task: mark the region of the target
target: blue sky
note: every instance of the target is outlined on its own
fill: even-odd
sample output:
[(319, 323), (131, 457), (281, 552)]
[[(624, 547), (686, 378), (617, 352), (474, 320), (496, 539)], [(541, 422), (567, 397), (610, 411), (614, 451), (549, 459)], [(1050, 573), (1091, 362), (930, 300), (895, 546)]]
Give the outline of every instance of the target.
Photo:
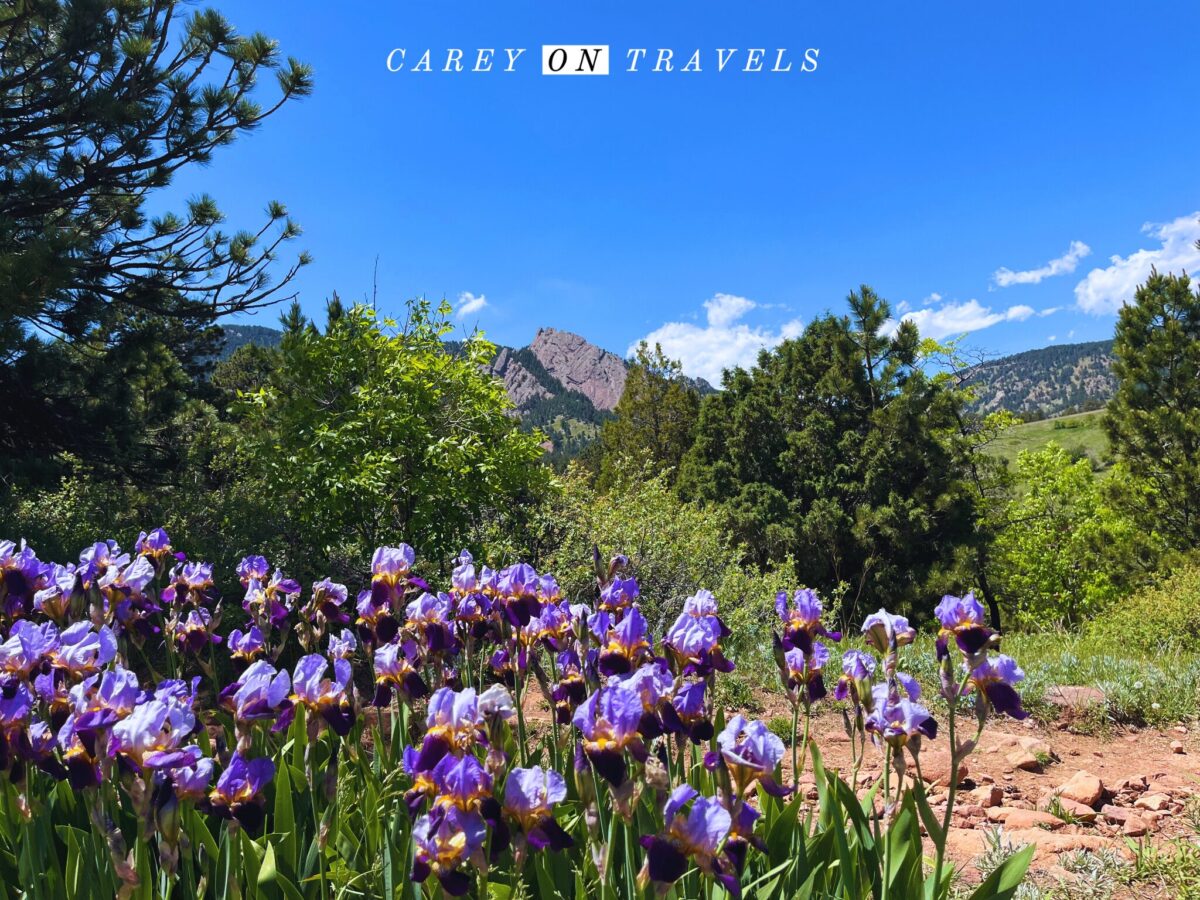
[[(397, 312), (411, 296), (446, 297), (497, 342), (524, 345), (541, 325), (573, 330), (618, 353), (653, 335), (694, 374), (710, 377), (844, 303), (845, 294), (865, 282), (937, 337), (969, 331), (968, 345), (996, 353), (1110, 336), (1118, 306), (1150, 267), (1200, 269), (1200, 224), (1200, 78), (1194, 62), (1200, 7), (1197, 2), (859, 2), (548, 2), (451, 0), (337, 4), (290, 0), (235, 4), (214, 0), (241, 31), (263, 30), (316, 70), (316, 91), (172, 186), (172, 199), (205, 191), (215, 195), (233, 226), (257, 224), (266, 200), (282, 199), (306, 230), (300, 242), (316, 259), (295, 282), (305, 309), (316, 314), (332, 290), (351, 300), (369, 296), (377, 257), (380, 307)], [(513, 73), (388, 73), (387, 53), (403, 46), (409, 61), (431, 47), (437, 69), (448, 48), (529, 48)], [(542, 43), (607, 43), (615, 56), (609, 77), (553, 78), (539, 74)], [(788, 48), (797, 70), (806, 48), (821, 49), (814, 73), (716, 72), (717, 48), (755, 48)], [(630, 47), (672, 48), (678, 58), (702, 50), (700, 73), (622, 72)], [(272, 311), (252, 321), (274, 324)]]

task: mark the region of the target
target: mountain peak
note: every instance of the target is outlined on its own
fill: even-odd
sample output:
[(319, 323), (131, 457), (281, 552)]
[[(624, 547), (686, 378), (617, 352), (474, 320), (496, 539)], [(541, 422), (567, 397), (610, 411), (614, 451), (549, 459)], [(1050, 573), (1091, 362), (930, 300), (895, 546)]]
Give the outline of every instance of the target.
[(625, 361), (615, 354), (596, 346), (577, 334), (550, 328), (540, 328), (529, 349), (550, 375), (559, 381), (568, 391), (575, 391), (587, 397), (599, 410), (610, 411), (616, 406), (624, 390), (627, 368)]

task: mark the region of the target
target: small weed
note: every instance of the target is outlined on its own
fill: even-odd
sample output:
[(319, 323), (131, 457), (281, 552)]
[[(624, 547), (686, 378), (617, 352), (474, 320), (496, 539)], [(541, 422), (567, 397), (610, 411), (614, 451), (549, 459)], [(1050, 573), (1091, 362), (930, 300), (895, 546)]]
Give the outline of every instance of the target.
[(1126, 884), (1157, 885), (1171, 892), (1169, 895), (1177, 900), (1200, 900), (1200, 845), (1184, 839), (1176, 839), (1157, 846), (1146, 840), (1138, 843), (1129, 842), (1134, 854), (1134, 862), (1121, 873), (1121, 878)]
[(786, 746), (790, 746), (792, 742), (792, 721), (790, 717), (782, 716), (774, 716), (767, 723), (768, 730), (780, 738)]
[(1200, 796), (1193, 795), (1186, 800), (1182, 814), (1189, 827), (1195, 836), (1200, 836)]
[(1078, 817), (1064, 808), (1059, 797), (1056, 796), (1052, 798), (1047, 807), (1047, 812), (1059, 819), (1068, 824), (1076, 824), (1081, 821)]

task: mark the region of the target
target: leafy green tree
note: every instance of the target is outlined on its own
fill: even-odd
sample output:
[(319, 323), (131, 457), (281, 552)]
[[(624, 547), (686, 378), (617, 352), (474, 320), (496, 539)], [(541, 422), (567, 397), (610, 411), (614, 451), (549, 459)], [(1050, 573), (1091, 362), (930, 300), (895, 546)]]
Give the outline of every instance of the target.
[(691, 445), (700, 407), (700, 394), (692, 382), (684, 376), (680, 364), (664, 355), (659, 344), (652, 349), (643, 341), (638, 347), (628, 373), (623, 393), (615, 409), (615, 419), (605, 422), (601, 434), (602, 458), (598, 487), (604, 490), (619, 478), (620, 469), (648, 463), (653, 472), (670, 472), (673, 481), (683, 457)]
[[(302, 254), (274, 281), (270, 273), (283, 245), (300, 232), (281, 204), (271, 203), (260, 226), (229, 232), (212, 197), (197, 197), (182, 214), (150, 215), (148, 207), (181, 167), (206, 163), (216, 149), (257, 127), (284, 103), (311, 91), (310, 71), (295, 60), (281, 60), (275, 43), (261, 34), (241, 36), (216, 12), (200, 10), (183, 21), (177, 0), (27, 0), (0, 7), (0, 419), (27, 427), (2, 429), (0, 477), (52, 482), (59, 473), (44, 463), (58, 451), (69, 452), (87, 466), (104, 466), (125, 475), (160, 471), (171, 442), (153, 439), (187, 399), (168, 391), (156, 418), (141, 418), (122, 382), (152, 380), (168, 354), (188, 377), (209, 358), (215, 336), (206, 327), (220, 316), (271, 302), (307, 257)], [(278, 95), (264, 107), (255, 101), (256, 87), (265, 74), (277, 82)]]
[(400, 326), (362, 305), (340, 310), (323, 331), (299, 322), (283, 336), (278, 365), (263, 389), (245, 401), (241, 431), (244, 472), (274, 507), (286, 512), (280, 523), (293, 567), (331, 565), (361, 571), (375, 545), (405, 540), (436, 564), (447, 562), (461, 547), (473, 544), (488, 520), (518, 518), (545, 485), (547, 474), (540, 464), (540, 437), (520, 432), (502, 384), (483, 371), (495, 348), (476, 334), (451, 354), (444, 345), (449, 305), (432, 310), (426, 301), (410, 303), (408, 320)]
[(1119, 382), (1104, 422), (1113, 453), (1126, 463), (1134, 478), (1145, 482), (1152, 489), (1140, 492), (1132, 507), (1145, 529), (1160, 533), (1177, 550), (1200, 546), (1200, 297), (1187, 276), (1154, 272), (1135, 294), (1134, 302), (1121, 308), (1115, 333), (1113, 370)]
[[(1017, 462), (1018, 476), (1029, 486), (1026, 493), (1014, 500), (1007, 511), (1008, 526), (997, 535), (995, 546), (1004, 590), (1015, 603), (1018, 621), (1025, 627), (1076, 626), (1125, 593), (1141, 575), (1138, 561), (1145, 540), (1135, 523), (1109, 503), (1087, 460), (1074, 461), (1065, 449), (1053, 443), (1041, 451), (1022, 451)], [(1120, 471), (1111, 477), (1125, 477)]]
[(961, 472), (956, 417), (962, 398), (949, 386), (926, 375), (917, 364), (922, 345), (915, 325), (903, 321), (889, 334), (890, 308), (866, 286), (849, 297), (850, 316), (825, 315), (811, 322), (802, 335), (760, 355), (755, 369), (726, 372), (723, 391), (704, 399), (694, 444), (681, 467), (680, 488), (683, 497), (721, 505), (730, 517), (733, 533), (760, 566), (791, 556), (800, 582), (844, 597), (843, 615), (852, 617), (885, 602), (890, 607), (914, 606), (921, 598), (931, 599), (930, 574), (950, 566), (956, 548), (973, 534), (974, 501)]

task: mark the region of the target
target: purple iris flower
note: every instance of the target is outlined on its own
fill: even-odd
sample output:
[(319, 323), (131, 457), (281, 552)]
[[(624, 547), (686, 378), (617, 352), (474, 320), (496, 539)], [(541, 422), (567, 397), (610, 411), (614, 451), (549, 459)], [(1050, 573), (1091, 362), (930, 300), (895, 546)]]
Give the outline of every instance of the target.
[(322, 717), (337, 735), (345, 737), (353, 726), (355, 715), (349, 692), (352, 674), (349, 661), (337, 658), (333, 664), (334, 676), (332, 680), (326, 677), (330, 662), (321, 654), (310, 654), (301, 658), (295, 666), (292, 679), (292, 701), (303, 705), (311, 712)]
[(986, 626), (984, 609), (972, 592), (962, 597), (945, 595), (935, 610), (940, 626), (937, 642), (938, 659), (945, 659), (948, 653), (948, 642), (953, 639), (964, 656), (974, 659), (990, 645), (996, 633)]
[(402, 697), (409, 701), (425, 697), (430, 691), (416, 668), (417, 650), (411, 639), (404, 642), (385, 644), (377, 649), (374, 656), (374, 669), (376, 685), (376, 692), (373, 703), (377, 706), (386, 706), (390, 700), (393, 689)]
[(722, 760), (729, 770), (735, 786), (734, 795), (741, 796), (749, 786), (757, 780), (768, 793), (781, 798), (790, 792), (775, 780), (774, 773), (784, 755), (785, 749), (782, 740), (774, 734), (760, 721), (748, 721), (740, 714), (733, 717), (717, 737), (718, 751), (709, 754), (705, 762), (713, 767)]
[(178, 800), (182, 801), (187, 800), (194, 802), (202, 801), (207, 793), (212, 777), (214, 766), (213, 760), (209, 758), (200, 758), (195, 765), (175, 768), (169, 772), (169, 778)]
[(228, 638), (228, 647), (232, 657), (248, 663), (253, 661), (264, 651), (265, 643), (264, 635), (257, 625), (251, 625), (248, 631), (244, 632), (239, 629), (233, 629)]
[(75, 565), (71, 564), (64, 566), (51, 562), (44, 578), (45, 586), (34, 594), (33, 608), (61, 625), (66, 619), (69, 613), (71, 599), (78, 582)]
[(662, 718), (665, 730), (677, 734), (686, 734), (695, 745), (710, 741), (714, 733), (714, 729), (706, 702), (706, 679), (697, 679), (686, 681), (677, 687), (670, 703), (662, 706)]
[(88, 676), (97, 672), (116, 658), (116, 637), (107, 625), (101, 625), (99, 631), (91, 631), (91, 622), (78, 622), (61, 631), (58, 642), (50, 654), (55, 666), (64, 670), (74, 678)]
[(374, 551), (372, 559), (372, 575), (388, 578), (397, 578), (408, 575), (415, 561), (415, 552), (411, 546), (402, 543), (397, 547), (379, 547)]
[(915, 630), (910, 626), (906, 617), (890, 614), (883, 608), (865, 618), (862, 628), (862, 632), (868, 644), (883, 656), (891, 653), (893, 640), (897, 648), (912, 643), (916, 635)]
[(472, 880), (461, 868), (470, 861), (481, 868), (485, 863), (482, 852), (487, 827), (478, 815), (464, 812), (454, 807), (436, 809), (422, 817), (414, 824), (412, 834), (416, 849), (412, 877), (415, 882), (422, 883), (432, 874), (437, 877), (444, 891), (451, 896), (461, 896), (469, 890)]
[(135, 552), (139, 555), (158, 559), (171, 554), (172, 549), (169, 535), (161, 526), (149, 532), (141, 531), (135, 545)]
[(50, 564), (41, 562), (34, 551), (23, 541), (18, 545), (11, 541), (0, 541), (0, 609), (11, 618), (16, 618), (28, 613), (36, 593), (45, 587), (45, 580), (50, 571)]
[(31, 721), (26, 730), (28, 737), (28, 755), (31, 761), (40, 769), (58, 781), (67, 779), (67, 771), (54, 752), (57, 745), (57, 741), (54, 731), (49, 724), (43, 721)]
[(658, 659), (643, 665), (626, 676), (620, 676), (620, 684), (636, 692), (642, 700), (643, 714), (638, 730), (647, 741), (652, 740), (663, 733), (663, 725), (659, 711), (665, 699), (671, 695), (674, 687), (674, 679), (665, 661)]
[(817, 593), (810, 589), (804, 588), (795, 591), (789, 607), (787, 591), (777, 593), (775, 607), (777, 613), (783, 624), (782, 642), (785, 649), (799, 648), (807, 653), (811, 647), (812, 641), (817, 637), (825, 637), (834, 642), (840, 641), (842, 633), (828, 631), (821, 623), (823, 605)]
[(854, 699), (859, 703), (864, 696), (869, 696), (870, 684), (876, 670), (877, 662), (872, 655), (856, 650), (849, 650), (844, 653), (842, 659), (842, 674), (834, 690), (834, 697), (838, 700)]
[(559, 851), (573, 846), (574, 841), (557, 823), (553, 816), (553, 806), (567, 798), (566, 781), (561, 774), (551, 769), (545, 770), (538, 766), (527, 768), (513, 768), (505, 782), (504, 809), (515, 821), (531, 847), (538, 850), (548, 847), (552, 850)]
[[(10, 676), (0, 679), (0, 770), (7, 769), (20, 757), (27, 758), (31, 755), (26, 727), (33, 709), (33, 695), (28, 686), (23, 680)], [(20, 781), (19, 770), (15, 770), (13, 780)]]
[(131, 713), (137, 703), (141, 693), (136, 674), (119, 666), (115, 666), (96, 675), (93, 675), (71, 688), (70, 695), (73, 711), (64, 728), (72, 733), (90, 735), (107, 730), (118, 721)]
[(641, 593), (637, 580), (633, 577), (623, 578), (618, 577), (612, 579), (601, 591), (599, 608), (613, 612), (618, 612), (627, 608), (635, 602)]
[(140, 768), (153, 769), (168, 769), (195, 766), (203, 755), (197, 745), (183, 746), (197, 728), (197, 720), (190, 707), (157, 699), (153, 699), (139, 705), (125, 718), (113, 726), (109, 752)]
[[(51, 622), (36, 624), (24, 618), (13, 623), (7, 640), (0, 644), (0, 672), (26, 679), (36, 670), (45, 670), (45, 661), (52, 658), (57, 649), (60, 637), (57, 627)], [(89, 627), (85, 624), (84, 631)]]
[(555, 577), (550, 574), (545, 574), (540, 577), (538, 583), (538, 593), (543, 603), (556, 604), (561, 600), (561, 589)]
[(498, 595), (498, 589), (500, 573), (483, 564), (479, 573), (478, 589), (486, 594), (493, 596)]
[(219, 644), (224, 639), (215, 633), (212, 614), (205, 607), (198, 607), (189, 611), (185, 619), (175, 625), (174, 639), (180, 650), (193, 655), (198, 654), (210, 644)]
[(314, 622), (325, 621), (335, 625), (346, 625), (349, 621), (349, 616), (342, 610), (348, 599), (348, 590), (345, 585), (333, 582), (329, 577), (313, 583), (311, 601), (309, 607), (309, 619)]
[(541, 601), (538, 595), (539, 581), (537, 574), (533, 567), (525, 563), (518, 563), (500, 571), (496, 583), (496, 593), (505, 618), (513, 627), (522, 628), (540, 612)]
[(343, 629), (340, 635), (330, 635), (328, 645), (328, 657), (335, 659), (350, 659), (357, 650), (357, 641), (353, 632), (348, 629)]
[(875, 685), (873, 693), (873, 709), (865, 720), (866, 730), (875, 734), (892, 748), (899, 748), (913, 742), (915, 749), (919, 744), (919, 737), (936, 738), (937, 724), (926, 708), (908, 698), (889, 694), (887, 684)]
[(707, 615), (699, 616), (691, 614), (685, 610), (667, 631), (663, 643), (673, 656), (682, 674), (704, 677), (714, 671), (732, 672), (733, 663), (725, 659), (718, 643), (725, 632), (723, 625), (717, 617)]
[(291, 680), (287, 671), (279, 671), (266, 660), (258, 660), (250, 665), (237, 681), (222, 691), (222, 698), (232, 710), (237, 721), (243, 722), (276, 717), (291, 692)]
[(422, 594), (408, 604), (406, 610), (406, 629), (423, 639), (425, 645), (430, 652), (441, 652), (455, 649), (456, 645), (452, 629), (453, 600), (450, 595), (444, 593), (432, 594), (427, 592)]
[(458, 557), (458, 564), (453, 570), (451, 580), (453, 590), (456, 594), (463, 595), (473, 593), (477, 588), (476, 572), (471, 554), (465, 548)]
[(113, 600), (118, 596), (140, 596), (155, 577), (154, 566), (147, 558), (140, 556), (124, 567), (110, 566), (95, 583)]
[(559, 724), (569, 724), (577, 706), (587, 698), (587, 687), (581, 662), (575, 650), (567, 649), (558, 654), (556, 661), (558, 680), (552, 691), (552, 699), (555, 705), (555, 716)]
[(491, 798), (493, 783), (492, 778), (474, 755), (468, 753), (458, 757), (451, 755), (444, 756), (433, 769), (433, 778), (438, 790), (435, 806), (453, 806), (465, 812), (478, 812), (483, 801)]
[(540, 614), (535, 618), (531, 619), (530, 624), (532, 642), (539, 641), (553, 651), (560, 651), (565, 647), (573, 627), (573, 622), (568, 605), (563, 603), (548, 602), (541, 607)]
[(819, 641), (813, 640), (807, 653), (798, 647), (785, 651), (785, 658), (788, 676), (785, 687), (789, 690), (794, 690), (803, 687), (809, 702), (819, 701), (827, 695), (823, 679), (823, 669), (828, 663), (830, 656), (828, 649)]
[(372, 589), (359, 592), (356, 602), (356, 608), (358, 615), (356, 623), (360, 637), (368, 644), (387, 644), (397, 637), (399, 627), (393, 615), (386, 588), (380, 591)]
[(736, 897), (740, 892), (736, 877), (726, 871), (718, 856), (720, 849), (730, 832), (732, 821), (730, 814), (716, 798), (702, 798), (692, 786), (685, 784), (675, 787), (664, 806), (665, 830), (664, 834), (643, 836), (640, 841), (647, 852), (645, 873), (663, 892), (683, 876), (692, 863), (702, 871), (717, 878)]
[(420, 755), (418, 768), (422, 770), (430, 769), (447, 754), (460, 755), (471, 748), (484, 734), (484, 723), (479, 707), (479, 699), (474, 690), (470, 688), (456, 692), (446, 686), (434, 692), (429, 701), (427, 716), (427, 729)]
[(265, 582), (271, 571), (270, 565), (266, 558), (260, 555), (252, 555), (243, 558), (237, 566), (236, 571), (243, 588), (248, 588), (251, 581)]
[(599, 670), (602, 675), (609, 676), (627, 673), (638, 666), (651, 655), (651, 642), (648, 623), (638, 607), (631, 606), (625, 616), (607, 635), (607, 645), (601, 649), (599, 660)]
[(81, 551), (79, 559), (80, 563), (79, 569), (83, 575), (84, 581), (90, 585), (98, 581), (112, 568), (122, 568), (130, 563), (131, 558), (129, 554), (123, 552), (116, 541), (111, 539), (97, 542)]
[(583, 735), (582, 750), (597, 772), (615, 787), (620, 787), (628, 777), (623, 753), (627, 748), (640, 762), (645, 760), (646, 752), (638, 730), (643, 715), (643, 703), (640, 695), (622, 684), (618, 683), (600, 689), (589, 697), (575, 712), (572, 721)]
[(1000, 654), (992, 660), (986, 660), (972, 671), (970, 678), (970, 685), (981, 691), (994, 711), (1021, 721), (1029, 716), (1029, 712), (1023, 709), (1020, 696), (1014, 686), (1024, 679), (1024, 674), (1013, 658)]
[(286, 622), (301, 592), (300, 584), (293, 579), (287, 577), (277, 568), (265, 586), (261, 580), (253, 579), (249, 581), (242, 604), (244, 609), (251, 618), (263, 627), (281, 628)]
[(235, 819), (250, 833), (258, 832), (265, 818), (263, 791), (275, 775), (275, 764), (268, 758), (260, 758), (247, 761), (236, 751), (209, 796), (209, 805), (213, 813), (222, 817)]

